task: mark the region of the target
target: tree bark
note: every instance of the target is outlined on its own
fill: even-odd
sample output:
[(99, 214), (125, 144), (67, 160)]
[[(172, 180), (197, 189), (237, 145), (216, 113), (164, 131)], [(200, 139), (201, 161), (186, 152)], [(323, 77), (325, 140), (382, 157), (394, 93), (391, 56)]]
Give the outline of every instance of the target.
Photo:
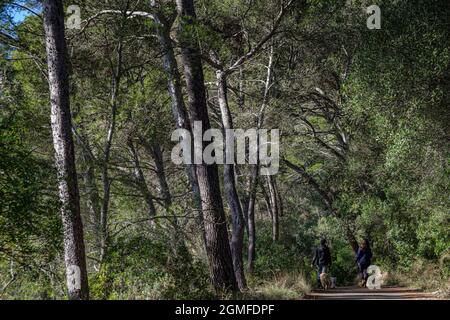
[[(207, 165), (203, 163), (195, 165), (201, 196), (205, 227), (206, 249), (214, 287), (218, 290), (228, 290), (237, 291), (238, 289), (233, 267), (225, 217), (220, 190), (218, 171), (217, 165)], [(210, 123), (207, 108), (201, 56), (193, 28), (193, 21), (196, 17), (193, 0), (176, 0), (177, 9), (180, 20), (178, 32), (186, 83), (190, 109), (191, 121), (201, 121), (203, 129), (202, 133), (210, 128)], [(207, 146), (203, 143), (202, 150)]]
[[(158, 10), (157, 5), (155, 1), (151, 1), (151, 7), (156, 10), (152, 18), (158, 26), (157, 33), (159, 41), (163, 51), (163, 67), (168, 77), (168, 91), (171, 98), (172, 106), (172, 113), (178, 129), (185, 129), (192, 132), (188, 115), (186, 109), (183, 97), (181, 81), (181, 77), (178, 68), (178, 64), (175, 55), (170, 34), (170, 29), (166, 19)], [(198, 212), (198, 224), (201, 226), (203, 235), (205, 234), (203, 225), (204, 225), (201, 199), (197, 176), (196, 169), (194, 164), (186, 164), (186, 172), (191, 186)]]
[(80, 212), (79, 194), (76, 171), (71, 119), (69, 89), (68, 58), (64, 30), (64, 17), (63, 4), (61, 0), (44, 0), (43, 5), (44, 27), (45, 31), (49, 86), (51, 102), (51, 121), (59, 190), (64, 237), (64, 255), (69, 299), (89, 299), (89, 293), (84, 244), (83, 227)]
[[(229, 207), (231, 212), (232, 224), (231, 251), (233, 260), (233, 264), (238, 285), (241, 290), (246, 289), (246, 281), (244, 271), (242, 249), (243, 251), (244, 231), (244, 221), (241, 205), (236, 187), (235, 174), (235, 166), (232, 164), (224, 164), (224, 187)], [(222, 126), (225, 133), (227, 129), (233, 129), (232, 118), (228, 103), (227, 90), (227, 77), (225, 73), (220, 70), (216, 72), (217, 77), (218, 97), (222, 120)], [(227, 150), (227, 143), (229, 142), (225, 134), (225, 150)], [(232, 151), (234, 154), (234, 147)]]
[[(256, 258), (256, 235), (255, 214), (256, 192), (259, 182), (259, 157), (258, 159), (258, 163), (251, 168), (251, 175), (249, 181), (249, 185), (248, 200), (246, 217), (247, 221), (248, 237), (248, 269), (249, 273), (252, 273), (254, 269), (254, 262)], [(269, 100), (269, 95), (273, 70), (273, 59), (274, 51), (272, 45), (269, 52), (269, 59), (267, 67), (267, 71), (263, 95), (263, 100), (258, 114), (257, 123), (257, 128), (259, 129), (263, 126), (265, 119), (265, 113)], [(258, 145), (258, 152), (259, 150), (259, 136), (257, 141)]]

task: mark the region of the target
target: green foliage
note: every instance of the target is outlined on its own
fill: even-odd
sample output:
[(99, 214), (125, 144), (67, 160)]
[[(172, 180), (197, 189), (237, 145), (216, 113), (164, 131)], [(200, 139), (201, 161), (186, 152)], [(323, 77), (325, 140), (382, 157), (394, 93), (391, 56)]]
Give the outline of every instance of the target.
[(90, 279), (92, 299), (207, 299), (213, 297), (208, 279), (207, 268), (201, 261), (192, 261), (186, 252), (173, 256), (167, 240), (162, 237), (153, 236), (149, 238), (139, 235), (131, 237), (122, 237), (116, 240), (115, 244), (109, 251), (105, 262), (98, 273)]
[(0, 114), (0, 258), (12, 260), (36, 270), (50, 262), (61, 249), (61, 239), (60, 235), (61, 227), (59, 215), (55, 174), (52, 164), (33, 155), (31, 148), (24, 140), (26, 136), (28, 121), (20, 110), (5, 107)]
[[(256, 258), (254, 274), (248, 277), (250, 298), (272, 298), (293, 299), (308, 291), (316, 281), (316, 271), (310, 262), (320, 238), (327, 237), (334, 261), (330, 271), (340, 285), (353, 285), (357, 272), (348, 232), (359, 241), (366, 237), (371, 240), (375, 263), (389, 274), (389, 283), (436, 287), (450, 277), (449, 153), (450, 31), (448, 27), (449, 0), (376, 0), (382, 11), (382, 30), (366, 29), (365, 1), (333, 1), (307, 0), (293, 2), (273, 36), (241, 69), (228, 77), (228, 100), (235, 128), (252, 128), (263, 101), (267, 103), (263, 127), (282, 129), (281, 157), (303, 167), (310, 181), (282, 165), (276, 179), (284, 210), (280, 222), (280, 241), (272, 241), (272, 226), (263, 202), (262, 187), (257, 190)], [(82, 216), (85, 229), (91, 297), (97, 299), (215, 299), (209, 280), (201, 229), (184, 169), (170, 162), (170, 134), (175, 127), (167, 87), (168, 76), (161, 63), (162, 52), (155, 33), (157, 26), (151, 19), (113, 14), (97, 16), (83, 31), (67, 30), (70, 59), (71, 102)], [(10, 20), (10, 11), (1, 9), (0, 24), (12, 38), (0, 36), (0, 284), (7, 283), (14, 274), (18, 275), (1, 298), (49, 299), (65, 297), (60, 224), (50, 125), (50, 113), (41, 20), (33, 15), (15, 27)], [(179, 22), (188, 24), (173, 44), (177, 56), (180, 42), (197, 43), (205, 56), (213, 52), (226, 67), (256, 46), (272, 27), (282, 1), (200, 0), (196, 4), (197, 20), (179, 20), (172, 2), (164, 3), (160, 11), (171, 25), (170, 32), (174, 39)], [(118, 79), (115, 124), (108, 169), (111, 194), (108, 216), (109, 247), (104, 261), (99, 262), (97, 213), (89, 209), (90, 195), (96, 190), (96, 211), (102, 206), (105, 141), (113, 119), (111, 98), (114, 85)], [(173, 219), (157, 219), (156, 228), (148, 227), (149, 205), (141, 181), (137, 181), (135, 160), (130, 151), (130, 141), (134, 143), (146, 184), (158, 216), (176, 215), (188, 249), (173, 248)], [(131, 1), (82, 0), (83, 20), (103, 9), (148, 11), (148, 2)], [(218, 129), (220, 118), (216, 98), (215, 67), (203, 65), (211, 123)], [(172, 205), (165, 205), (155, 161), (150, 150), (155, 143), (162, 149), (165, 174), (172, 196)], [(274, 47), (273, 70), (268, 97), (263, 97), (270, 47)], [(242, 203), (248, 193), (245, 177), (248, 168), (239, 165), (237, 183)], [(407, 281), (418, 274), (423, 275), (417, 283)], [(88, 187), (87, 174), (90, 169), (93, 188)], [(324, 204), (323, 192), (331, 199), (332, 205)], [(0, 1), (2, 9), (12, 1)]]
[[(450, 61), (448, 53), (450, 35), (442, 14), (450, 11), (446, 1), (435, 1), (431, 4), (420, 1), (400, 1), (383, 7), (383, 28), (377, 32), (363, 31), (363, 48), (359, 52), (350, 80), (346, 85), (346, 95), (349, 100), (348, 108), (354, 134), (354, 148), (345, 184), (351, 186), (341, 197), (341, 208), (345, 211), (352, 211), (358, 215), (357, 223), (360, 229), (373, 238), (377, 252), (393, 262), (408, 266), (418, 257), (436, 261), (450, 245), (448, 233), (448, 189), (449, 179), (446, 171), (448, 152), (442, 149), (442, 138), (446, 133), (447, 126), (444, 119), (448, 116), (444, 106), (448, 104), (448, 100), (443, 94), (449, 87), (447, 76)], [(350, 179), (364, 175), (367, 182), (364, 193), (356, 192)], [(419, 16), (413, 14), (412, 8), (424, 13)], [(362, 126), (368, 134), (358, 134)]]

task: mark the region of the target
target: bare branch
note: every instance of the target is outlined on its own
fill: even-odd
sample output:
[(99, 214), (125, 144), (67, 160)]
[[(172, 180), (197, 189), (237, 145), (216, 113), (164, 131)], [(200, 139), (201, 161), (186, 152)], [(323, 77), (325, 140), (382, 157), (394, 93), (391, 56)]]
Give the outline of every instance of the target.
[(245, 62), (249, 60), (256, 54), (257, 54), (267, 41), (270, 40), (277, 30), (285, 14), (287, 9), (293, 4), (293, 0), (289, 0), (287, 4), (282, 6), (276, 18), (270, 31), (258, 42), (256, 46), (251, 49), (248, 53), (240, 57), (232, 66), (228, 68), (225, 72), (229, 74), (235, 71)]

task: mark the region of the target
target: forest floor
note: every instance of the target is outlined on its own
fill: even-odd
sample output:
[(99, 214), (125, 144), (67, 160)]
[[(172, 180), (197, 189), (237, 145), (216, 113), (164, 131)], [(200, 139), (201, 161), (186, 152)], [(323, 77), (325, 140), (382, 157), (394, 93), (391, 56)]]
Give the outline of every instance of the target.
[(338, 287), (338, 288), (326, 290), (314, 290), (302, 299), (317, 300), (430, 300), (439, 299), (436, 294), (424, 292), (422, 290), (402, 287), (387, 287), (377, 290), (371, 290), (367, 288), (351, 287)]

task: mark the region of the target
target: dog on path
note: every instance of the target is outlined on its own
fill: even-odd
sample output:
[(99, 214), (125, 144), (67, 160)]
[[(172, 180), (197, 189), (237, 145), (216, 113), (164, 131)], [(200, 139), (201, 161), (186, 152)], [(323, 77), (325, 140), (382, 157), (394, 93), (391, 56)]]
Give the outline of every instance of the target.
[(324, 290), (328, 290), (331, 286), (331, 283), (329, 275), (326, 273), (324, 272), (320, 274), (320, 280), (322, 287)]

